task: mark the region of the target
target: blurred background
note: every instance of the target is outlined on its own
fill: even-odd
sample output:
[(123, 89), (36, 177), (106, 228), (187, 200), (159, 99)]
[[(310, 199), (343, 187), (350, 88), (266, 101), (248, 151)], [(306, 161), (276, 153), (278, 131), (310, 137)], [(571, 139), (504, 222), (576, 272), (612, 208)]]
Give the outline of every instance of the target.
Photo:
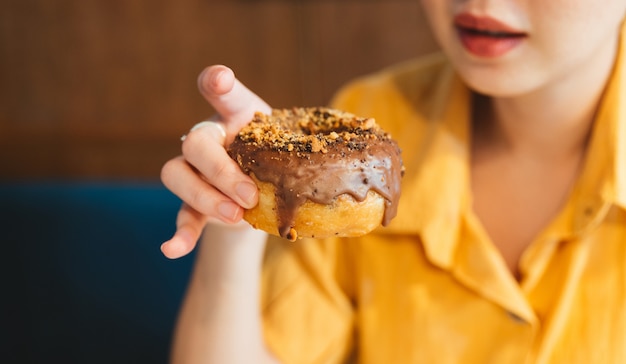
[(159, 254), (159, 245), (173, 233), (175, 216), (180, 202), (159, 183), (161, 164), (179, 153), (181, 135), (197, 122), (214, 113), (197, 92), (196, 77), (206, 65), (221, 63), (231, 66), (239, 79), (275, 107), (326, 105), (336, 88), (354, 77), (436, 50), (417, 0), (0, 0), (0, 229), (4, 249), (2, 269), (3, 292), (1, 336), (2, 363), (61, 362), (70, 363), (166, 363), (172, 327), (193, 257), (170, 262)]

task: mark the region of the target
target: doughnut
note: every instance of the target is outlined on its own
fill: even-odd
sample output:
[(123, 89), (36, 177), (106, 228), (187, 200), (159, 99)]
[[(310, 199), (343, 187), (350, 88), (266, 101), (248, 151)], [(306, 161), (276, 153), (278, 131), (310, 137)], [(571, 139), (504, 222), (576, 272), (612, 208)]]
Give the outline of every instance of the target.
[(249, 124), (243, 127), (227, 149), (229, 156), (236, 161), (244, 173), (250, 176), (259, 188), (259, 202), (255, 207), (244, 211), (244, 219), (255, 228), (294, 241), (299, 238), (355, 237), (365, 235), (380, 225), (386, 226), (395, 216), (400, 193), (400, 182), (404, 171), (399, 147), (389, 134), (383, 131), (373, 118), (364, 118), (339, 110), (321, 107), (273, 109), (271, 115), (257, 112)]

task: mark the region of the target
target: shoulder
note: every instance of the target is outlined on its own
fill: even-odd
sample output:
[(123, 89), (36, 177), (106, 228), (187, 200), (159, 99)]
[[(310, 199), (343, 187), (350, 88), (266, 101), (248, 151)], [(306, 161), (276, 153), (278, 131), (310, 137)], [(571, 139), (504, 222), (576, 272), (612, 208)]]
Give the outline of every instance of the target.
[(339, 89), (334, 101), (340, 102), (349, 93), (363, 91), (371, 91), (380, 90), (381, 86), (391, 87), (403, 89), (408, 86), (412, 89), (416, 87), (421, 88), (427, 88), (437, 81), (441, 72), (447, 68), (448, 64), (447, 60), (442, 53), (435, 53), (395, 64), (373, 73), (358, 77), (352, 80)]
[(364, 117), (372, 117), (388, 131), (393, 131), (400, 127), (400, 121), (420, 119), (424, 120), (429, 118), (430, 110), (437, 106), (437, 101), (446, 91), (446, 87), (453, 75), (452, 69), (444, 56), (440, 52), (396, 64), (374, 73), (362, 76), (352, 80), (339, 89), (331, 103), (333, 107), (351, 112)]

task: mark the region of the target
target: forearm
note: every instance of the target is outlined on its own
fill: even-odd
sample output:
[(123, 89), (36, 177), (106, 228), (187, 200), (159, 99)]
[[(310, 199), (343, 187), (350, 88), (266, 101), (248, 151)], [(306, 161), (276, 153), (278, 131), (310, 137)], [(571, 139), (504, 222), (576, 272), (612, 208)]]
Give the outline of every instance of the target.
[(172, 357), (173, 363), (257, 363), (272, 362), (263, 342), (259, 306), (259, 291), (261, 264), (265, 243), (265, 234), (251, 229), (242, 229), (236, 230), (215, 226), (208, 226), (198, 252), (194, 269), (188, 290), (181, 310), (176, 329)]

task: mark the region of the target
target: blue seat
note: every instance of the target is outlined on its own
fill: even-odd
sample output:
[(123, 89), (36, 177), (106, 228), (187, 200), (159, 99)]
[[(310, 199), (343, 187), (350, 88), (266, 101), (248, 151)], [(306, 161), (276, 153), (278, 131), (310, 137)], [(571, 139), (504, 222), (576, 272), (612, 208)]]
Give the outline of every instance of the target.
[(70, 183), (29, 183), (25, 184), (0, 184), (0, 232), (2, 268), (2, 344), (2, 363), (167, 363), (172, 330), (192, 265), (193, 255), (177, 260), (169, 260), (162, 256), (158, 246), (174, 233), (176, 213), (181, 201), (158, 184)]

